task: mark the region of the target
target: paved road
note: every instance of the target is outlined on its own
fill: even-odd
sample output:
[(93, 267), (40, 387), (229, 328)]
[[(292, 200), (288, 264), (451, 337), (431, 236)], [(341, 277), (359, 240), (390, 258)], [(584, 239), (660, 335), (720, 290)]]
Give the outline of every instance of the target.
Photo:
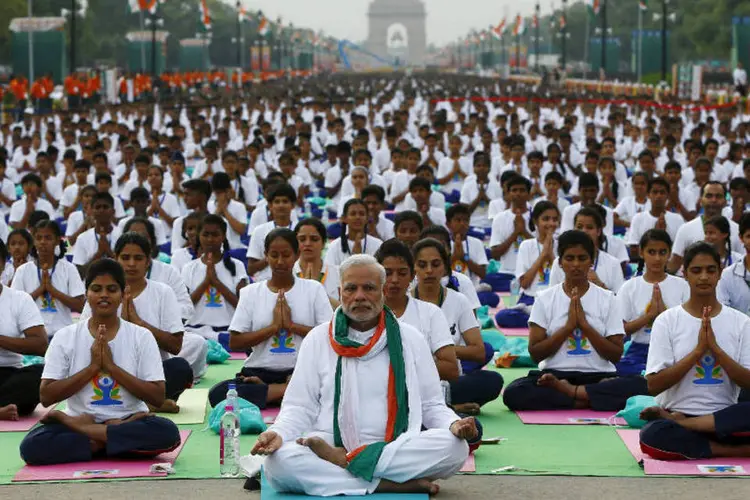
[[(462, 500), (467, 498), (529, 500), (647, 500), (651, 499), (668, 500), (705, 500), (710, 499), (733, 500), (747, 500), (750, 489), (750, 481), (739, 478), (705, 479), (627, 478), (604, 478), (517, 476), (459, 476), (441, 483), (442, 490), (437, 500)], [(260, 496), (258, 492), (245, 492), (242, 488), (243, 480), (168, 480), (164, 481), (148, 481), (0, 486), (0, 499), (47, 500), (94, 500), (177, 499), (182, 500), (216, 498), (225, 498), (235, 500), (257, 500)]]

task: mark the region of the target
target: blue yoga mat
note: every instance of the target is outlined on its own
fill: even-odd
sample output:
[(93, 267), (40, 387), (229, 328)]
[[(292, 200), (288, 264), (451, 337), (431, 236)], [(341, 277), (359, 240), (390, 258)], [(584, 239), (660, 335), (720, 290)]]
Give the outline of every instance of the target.
[[(330, 497), (311, 496), (291, 493), (280, 493), (274, 490), (267, 482), (264, 474), (261, 475), (261, 500), (298, 500), (306, 498), (312, 499), (325, 498), (332, 498)], [(370, 495), (339, 497), (340, 498), (354, 499), (359, 498), (366, 498), (374, 500), (428, 500), (429, 496), (426, 494), (398, 494), (378, 493)]]

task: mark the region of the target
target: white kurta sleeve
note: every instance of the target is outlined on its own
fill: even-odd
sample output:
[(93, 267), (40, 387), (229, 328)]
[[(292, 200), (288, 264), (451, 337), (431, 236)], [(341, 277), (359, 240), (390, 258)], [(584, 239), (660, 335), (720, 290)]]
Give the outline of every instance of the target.
[(332, 357), (324, 355), (324, 349), (330, 349), (327, 345), (328, 322), (311, 330), (300, 347), (294, 371), (284, 396), (280, 412), (275, 422), (268, 430), (275, 432), (286, 442), (291, 442), (312, 428), (320, 412), (320, 396), (322, 380), (318, 367)]

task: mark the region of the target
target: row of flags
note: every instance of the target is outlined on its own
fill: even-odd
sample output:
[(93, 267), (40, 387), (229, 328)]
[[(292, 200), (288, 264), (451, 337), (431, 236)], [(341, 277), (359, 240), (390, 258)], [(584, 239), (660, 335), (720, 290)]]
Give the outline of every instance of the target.
[[(257, 21), (257, 31), (260, 36), (265, 36), (272, 32), (276, 33), (286, 31), (293, 43), (306, 43), (313, 46), (318, 46), (332, 50), (339, 42), (331, 38), (324, 37), (322, 33), (318, 34), (312, 29), (296, 29), (291, 26), (284, 27), (280, 16), (275, 22), (270, 20), (260, 11), (250, 12), (238, 1), (236, 5), (238, 20), (241, 23), (252, 21)], [(131, 13), (144, 12), (155, 13), (159, 5), (167, 0), (127, 0)], [(207, 0), (200, 0), (199, 6), (200, 12), (200, 21), (206, 31), (211, 29), (212, 19)]]

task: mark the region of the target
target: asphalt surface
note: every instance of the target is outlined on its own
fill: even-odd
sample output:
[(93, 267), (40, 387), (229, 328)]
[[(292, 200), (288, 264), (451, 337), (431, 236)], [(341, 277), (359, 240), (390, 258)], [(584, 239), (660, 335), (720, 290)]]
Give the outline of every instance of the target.
[[(454, 500), (472, 498), (497, 499), (581, 500), (586, 499), (617, 500), (673, 499), (686, 500), (707, 500), (711, 499), (732, 500), (747, 500), (750, 493), (750, 482), (742, 478), (721, 478), (717, 479), (697, 478), (674, 479), (670, 478), (601, 478), (542, 476), (458, 476), (441, 483), (441, 492), (436, 498), (440, 500)], [(89, 500), (177, 499), (182, 500), (216, 498), (224, 498), (236, 500), (256, 500), (260, 498), (259, 492), (248, 492), (243, 489), (244, 480), (175, 480), (23, 485), (0, 486), (0, 499), (49, 500)]]

